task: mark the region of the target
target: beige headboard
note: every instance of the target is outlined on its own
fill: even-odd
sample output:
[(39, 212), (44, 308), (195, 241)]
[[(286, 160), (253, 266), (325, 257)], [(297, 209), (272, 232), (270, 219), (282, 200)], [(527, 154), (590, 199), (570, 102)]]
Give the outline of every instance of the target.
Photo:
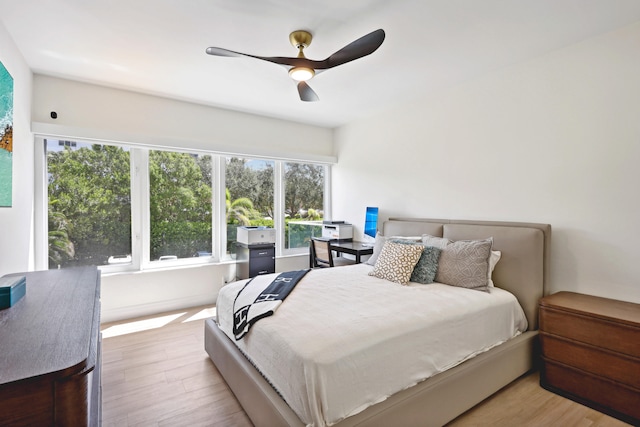
[(383, 235), (388, 236), (413, 236), (425, 234), (456, 240), (481, 239), (493, 237), (493, 249), (502, 251), (502, 257), (496, 266), (492, 277), (495, 285), (514, 294), (523, 308), (529, 324), (529, 330), (538, 329), (538, 300), (548, 293), (551, 225), (547, 224), (507, 222), (402, 218), (391, 218), (383, 223)]

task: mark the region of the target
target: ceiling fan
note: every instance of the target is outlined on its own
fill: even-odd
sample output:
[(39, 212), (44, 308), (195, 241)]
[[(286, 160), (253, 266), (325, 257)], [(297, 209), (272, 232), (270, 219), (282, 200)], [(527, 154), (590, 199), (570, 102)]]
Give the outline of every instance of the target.
[(323, 60), (319, 61), (307, 59), (302, 51), (311, 44), (312, 36), (308, 31), (298, 30), (291, 33), (289, 37), (291, 44), (299, 50), (298, 57), (267, 57), (248, 54), (217, 47), (210, 47), (206, 49), (206, 53), (214, 56), (235, 57), (249, 57), (267, 61), (284, 66), (288, 71), (291, 78), (296, 81), (300, 99), (304, 101), (311, 102), (320, 100), (317, 95), (306, 82), (317, 74), (326, 70), (368, 55), (377, 50), (385, 39), (385, 33), (382, 29), (378, 29), (352, 42)]

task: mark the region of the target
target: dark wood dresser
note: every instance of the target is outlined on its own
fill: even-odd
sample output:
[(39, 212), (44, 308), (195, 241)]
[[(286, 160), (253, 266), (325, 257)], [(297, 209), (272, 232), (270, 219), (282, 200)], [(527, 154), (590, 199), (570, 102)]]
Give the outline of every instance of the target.
[(23, 426), (99, 426), (101, 422), (100, 335), (100, 271), (94, 267), (79, 268), (26, 273), (26, 295), (13, 306), (0, 311), (0, 425)]
[(540, 335), (542, 355), (541, 384), (544, 388), (632, 424), (640, 426), (640, 304), (626, 302), (569, 292), (560, 292), (540, 299)]

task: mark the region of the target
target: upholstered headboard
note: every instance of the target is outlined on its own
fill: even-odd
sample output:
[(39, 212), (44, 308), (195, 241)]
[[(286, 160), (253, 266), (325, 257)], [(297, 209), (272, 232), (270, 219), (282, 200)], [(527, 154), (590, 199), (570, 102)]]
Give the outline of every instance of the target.
[(515, 295), (523, 309), (527, 318), (530, 330), (538, 329), (538, 300), (549, 292), (548, 291), (551, 226), (547, 224), (507, 222), (402, 218), (391, 218), (383, 223), (383, 235), (388, 236), (417, 236), (425, 234), (456, 240), (483, 239), (493, 237), (493, 249), (503, 253), (492, 275), (495, 286), (505, 289)]

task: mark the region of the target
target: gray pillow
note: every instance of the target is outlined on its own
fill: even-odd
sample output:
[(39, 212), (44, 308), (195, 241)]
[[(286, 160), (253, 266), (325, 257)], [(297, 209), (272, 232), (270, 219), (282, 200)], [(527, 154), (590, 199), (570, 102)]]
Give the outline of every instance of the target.
[(467, 240), (451, 241), (445, 238), (423, 235), (424, 244), (442, 249), (438, 263), (438, 268), (435, 281), (440, 283), (488, 292), (489, 263), (493, 241), (492, 237), (482, 240)]
[(441, 249), (431, 246), (427, 246), (421, 243), (410, 240), (392, 239), (391, 242), (403, 244), (418, 244), (424, 247), (422, 254), (411, 275), (410, 281), (413, 282), (425, 284), (429, 284), (434, 282), (438, 267), (438, 261), (441, 253)]

